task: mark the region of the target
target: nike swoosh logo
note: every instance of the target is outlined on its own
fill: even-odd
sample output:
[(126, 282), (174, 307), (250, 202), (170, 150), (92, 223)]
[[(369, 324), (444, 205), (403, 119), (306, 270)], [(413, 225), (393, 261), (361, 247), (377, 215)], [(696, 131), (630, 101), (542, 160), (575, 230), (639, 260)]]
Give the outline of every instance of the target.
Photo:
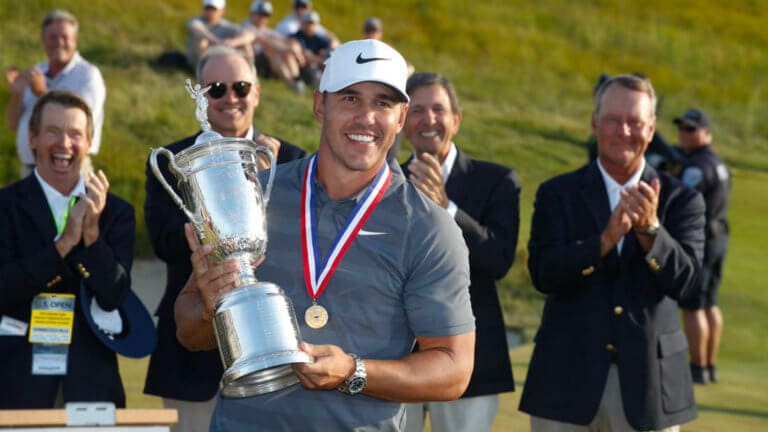
[(389, 234), (385, 232), (378, 232), (368, 231), (361, 229), (358, 233), (358, 235), (363, 236), (376, 236)]
[(392, 59), (386, 58), (382, 58), (376, 57), (366, 58), (362, 57), (362, 53), (359, 53), (355, 61), (356, 61), (357, 64), (363, 64), (375, 61), (387, 61)]

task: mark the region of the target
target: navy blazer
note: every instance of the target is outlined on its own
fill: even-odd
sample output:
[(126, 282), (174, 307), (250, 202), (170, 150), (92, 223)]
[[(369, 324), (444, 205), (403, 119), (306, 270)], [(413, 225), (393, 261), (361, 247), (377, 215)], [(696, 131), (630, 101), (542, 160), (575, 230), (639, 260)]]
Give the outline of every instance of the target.
[[(179, 343), (176, 337), (177, 328), (174, 318), (174, 305), (176, 298), (191, 274), (190, 252), (184, 233), (184, 225), (188, 220), (155, 177), (147, 160), (146, 173), (146, 196), (144, 206), (145, 220), (154, 252), (166, 264), (167, 276), (165, 292), (155, 313), (158, 318), (158, 345), (150, 360), (145, 384), (144, 393), (186, 401), (206, 401), (216, 395), (223, 372), (222, 363), (217, 350), (190, 352)], [(277, 164), (304, 157), (305, 151), (281, 139), (281, 144), (277, 159)], [(168, 169), (168, 158), (158, 156), (158, 165), (166, 180), (178, 195), (177, 180)], [(197, 134), (173, 143), (165, 147), (175, 154), (193, 145)]]
[(547, 296), (519, 409), (535, 416), (582, 425), (588, 424), (597, 412), (610, 365), (614, 362), (618, 367), (623, 406), (629, 425), (638, 430), (659, 429), (688, 422), (697, 416), (687, 357), (687, 342), (679, 324), (677, 300), (690, 288), (700, 267), (704, 241), (704, 203), (701, 195), (666, 174), (659, 174), (647, 164), (642, 180), (649, 183), (657, 176), (661, 181), (658, 214), (661, 227), (650, 250), (644, 253), (633, 231), (625, 235), (621, 255), (615, 249), (604, 257), (600, 257), (600, 236), (609, 219), (611, 211), (603, 180), (595, 161), (578, 170), (554, 178), (540, 185), (536, 196), (529, 246), (529, 269), (535, 288)]
[[(81, 280), (92, 293), (102, 308), (111, 309), (122, 303), (130, 288), (130, 272), (134, 252), (135, 218), (132, 206), (114, 195), (108, 193), (105, 207), (99, 220), (100, 235), (97, 241), (87, 248), (81, 244), (73, 249), (64, 259), (60, 257), (54, 245), (56, 226), (42, 188), (35, 175), (31, 174), (24, 179), (0, 190), (0, 297), (0, 316), (7, 316), (29, 323), (33, 297), (44, 292), (79, 294)], [(0, 336), (0, 409), (32, 409), (53, 408), (59, 384), (62, 384), (64, 401), (112, 401), (119, 407), (125, 407), (125, 397), (115, 354), (98, 340), (87, 323), (80, 308), (80, 302), (76, 300), (75, 305), (72, 341), (69, 347), (67, 374), (63, 376), (32, 375), (32, 346), (25, 336)], [(84, 280), (77, 266), (82, 265), (91, 276)]]
[[(457, 157), (445, 186), (448, 198), (458, 207), (455, 217), (469, 250), (471, 284), (469, 288), (471, 303), (476, 322), (475, 364), (469, 385), (462, 398), (513, 391), (514, 383), (509, 355), (503, 316), (497, 293), (496, 280), (503, 278), (513, 264), (517, 244), (519, 227), (519, 208), (520, 184), (514, 171), (498, 164), (470, 159), (457, 147)], [(407, 177), (409, 160), (402, 165), (403, 172)]]

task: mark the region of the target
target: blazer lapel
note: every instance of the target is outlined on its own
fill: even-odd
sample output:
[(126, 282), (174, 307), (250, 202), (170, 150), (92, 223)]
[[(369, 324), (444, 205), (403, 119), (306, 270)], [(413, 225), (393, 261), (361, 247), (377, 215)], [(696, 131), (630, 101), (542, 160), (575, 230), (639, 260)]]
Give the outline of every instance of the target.
[(586, 169), (584, 174), (580, 192), (585, 203), (591, 214), (596, 227), (602, 231), (607, 224), (611, 214), (610, 205), (607, 194), (606, 189), (596, 162), (592, 162)]
[(56, 235), (56, 228), (51, 211), (44, 193), (36, 177), (32, 174), (22, 181), (20, 191), (22, 196), (20, 197), (21, 207), (37, 227), (37, 231), (43, 239), (54, 239)]
[(445, 186), (446, 193), (450, 200), (457, 204), (466, 202), (465, 196), (471, 188), (467, 187), (466, 180), (466, 176), (471, 172), (472, 168), (471, 160), (457, 147), (457, 156)]

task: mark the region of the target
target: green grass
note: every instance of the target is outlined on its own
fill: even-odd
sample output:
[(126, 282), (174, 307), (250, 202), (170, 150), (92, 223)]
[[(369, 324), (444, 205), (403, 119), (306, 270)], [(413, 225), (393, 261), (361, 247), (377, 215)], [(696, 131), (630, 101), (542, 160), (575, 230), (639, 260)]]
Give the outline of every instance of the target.
[[(766, 255), (761, 248), (768, 243), (768, 122), (768, 31), (768, 3), (764, 0), (736, 0), (725, 3), (713, 0), (583, 1), (551, 0), (499, 2), (456, 0), (397, 0), (387, 1), (317, 0), (323, 22), (344, 41), (358, 37), (362, 20), (373, 13), (384, 20), (386, 37), (419, 70), (441, 71), (455, 82), (464, 110), (464, 121), (456, 142), (471, 155), (515, 167), (523, 184), (520, 241), (515, 265), (500, 286), (507, 324), (522, 329), (529, 338), (539, 323), (542, 297), (533, 290), (525, 265), (533, 197), (538, 184), (548, 177), (576, 168), (586, 160), (584, 141), (589, 134), (592, 84), (599, 73), (644, 72), (650, 76), (663, 99), (657, 127), (671, 141), (677, 140), (672, 119), (691, 105), (705, 109), (713, 119), (716, 148), (735, 171), (730, 216), (733, 228), (721, 298), (726, 324), (722, 350), (724, 384), (697, 390), (702, 416), (689, 430), (757, 430), (766, 428), (768, 339)], [(80, 52), (102, 69), (108, 89), (102, 151), (96, 163), (109, 174), (112, 190), (135, 204), (138, 221), (142, 221), (144, 163), (150, 150), (195, 132), (194, 106), (183, 89), (184, 73), (152, 70), (149, 62), (164, 50), (185, 48), (184, 20), (199, 12), (200, 1), (177, 0), (116, 2), (104, 0), (0, 0), (0, 70), (13, 63), (24, 67), (45, 57), (39, 42), (39, 24), (46, 11), (59, 6), (73, 11), (81, 21)], [(261, 129), (313, 151), (317, 147), (318, 126), (311, 115), (311, 95), (297, 96), (277, 81), (265, 81), (255, 123)], [(17, 166), (13, 132), (0, 125), (0, 185), (17, 179)], [(515, 411), (517, 394), (506, 397), (496, 430), (527, 430), (526, 418)], [(145, 364), (138, 360), (123, 363), (131, 396), (140, 392)], [(250, 0), (229, 0), (227, 17), (238, 21), (245, 17)], [(143, 224), (138, 224), (138, 255), (151, 256)], [(527, 355), (514, 352), (517, 380), (523, 380)], [(158, 406), (156, 399), (129, 397), (129, 405)], [(289, 0), (274, 2), (278, 19), (288, 12)], [(7, 87), (0, 83), (0, 106), (6, 105)], [(399, 156), (407, 157), (407, 145)]]

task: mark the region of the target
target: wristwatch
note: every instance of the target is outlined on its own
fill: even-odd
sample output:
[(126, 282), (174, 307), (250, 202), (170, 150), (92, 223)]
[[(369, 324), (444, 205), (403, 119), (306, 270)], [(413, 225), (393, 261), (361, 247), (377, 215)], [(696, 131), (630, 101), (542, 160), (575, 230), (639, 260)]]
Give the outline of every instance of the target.
[(642, 229), (638, 229), (637, 232), (642, 235), (651, 236), (655, 236), (658, 232), (660, 230), (661, 226), (658, 220), (658, 218), (655, 222), (646, 227)]
[(360, 393), (365, 387), (367, 383), (367, 376), (364, 361), (354, 354), (349, 354), (355, 361), (355, 369), (352, 375), (348, 378), (338, 388), (338, 390), (345, 394), (354, 395)]

